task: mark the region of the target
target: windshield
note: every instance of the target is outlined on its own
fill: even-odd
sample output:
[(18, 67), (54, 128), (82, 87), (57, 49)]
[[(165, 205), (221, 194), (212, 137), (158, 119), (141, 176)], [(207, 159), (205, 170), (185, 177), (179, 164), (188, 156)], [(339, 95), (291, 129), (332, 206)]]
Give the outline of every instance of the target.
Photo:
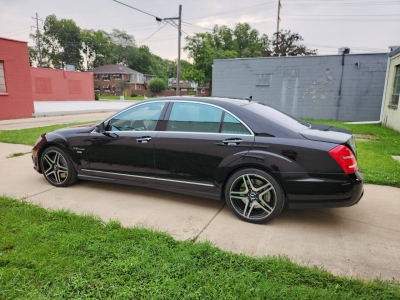
[(255, 102), (251, 102), (243, 107), (251, 111), (272, 121), (277, 124), (290, 129), (297, 132), (303, 130), (310, 128), (311, 124), (289, 115), (285, 113), (279, 111), (263, 103)]

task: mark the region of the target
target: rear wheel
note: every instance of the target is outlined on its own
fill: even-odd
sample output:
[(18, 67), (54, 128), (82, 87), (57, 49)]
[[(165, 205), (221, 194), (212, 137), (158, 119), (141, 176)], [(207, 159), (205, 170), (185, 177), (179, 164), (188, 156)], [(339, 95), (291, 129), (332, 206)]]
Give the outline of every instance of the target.
[(41, 169), (44, 176), (49, 183), (57, 187), (65, 187), (71, 185), (77, 181), (77, 174), (75, 169), (68, 155), (62, 150), (57, 147), (48, 147), (43, 153), (41, 157)]
[(279, 183), (269, 174), (263, 171), (256, 169), (242, 169), (235, 173), (229, 178), (225, 187), (225, 198), (228, 206), (239, 218), (245, 221), (253, 223), (266, 223), (279, 215), (283, 208), (285, 203), (285, 197), (282, 189)]

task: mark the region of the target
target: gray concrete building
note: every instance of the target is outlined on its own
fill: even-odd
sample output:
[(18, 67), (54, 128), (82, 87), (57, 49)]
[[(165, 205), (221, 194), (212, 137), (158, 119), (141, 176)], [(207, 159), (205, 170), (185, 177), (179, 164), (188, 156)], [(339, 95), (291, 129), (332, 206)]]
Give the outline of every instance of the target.
[(381, 108), (387, 63), (387, 53), (378, 53), (376, 54), (344, 54), (344, 65), (342, 55), (253, 58), (214, 60), (213, 68), (212, 95), (216, 97), (224, 97), (241, 98), (253, 96), (253, 100), (263, 102), (277, 109), (297, 117), (306, 118), (357, 121), (374, 121), (380, 119)]

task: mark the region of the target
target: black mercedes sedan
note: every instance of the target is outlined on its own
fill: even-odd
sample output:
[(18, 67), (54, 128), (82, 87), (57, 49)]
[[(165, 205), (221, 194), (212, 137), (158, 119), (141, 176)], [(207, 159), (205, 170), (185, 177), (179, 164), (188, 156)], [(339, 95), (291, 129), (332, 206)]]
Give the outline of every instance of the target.
[(185, 97), (167, 97), (140, 102), (122, 110), (98, 124), (71, 127), (42, 134), (34, 146), (32, 156), (35, 170), (43, 174), (48, 182), (57, 187), (65, 187), (75, 183), (78, 179), (149, 187), (225, 201), (234, 214), (243, 220), (255, 223), (264, 223), (278, 216), (284, 207), (299, 208), (345, 207), (356, 204), (363, 196), (363, 176), (356, 160), (356, 144), (351, 132), (338, 128), (307, 123), (278, 111), (264, 104), (249, 100)]

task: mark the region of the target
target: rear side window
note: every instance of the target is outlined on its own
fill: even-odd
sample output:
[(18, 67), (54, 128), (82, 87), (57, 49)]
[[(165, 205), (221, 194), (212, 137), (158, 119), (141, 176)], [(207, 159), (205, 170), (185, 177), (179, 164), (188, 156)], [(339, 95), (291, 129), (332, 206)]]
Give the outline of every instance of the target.
[(223, 111), (216, 107), (204, 104), (197, 103), (179, 102), (174, 102), (169, 119), (167, 125), (166, 131), (196, 132), (214, 133), (218, 133), (222, 115)]
[(225, 114), (222, 126), (221, 133), (232, 134), (251, 134), (245, 126), (236, 118), (230, 114), (226, 112), (225, 113)]
[(252, 102), (242, 107), (253, 112), (277, 124), (294, 131), (299, 131), (309, 129), (309, 125), (308, 123), (281, 112), (277, 110), (262, 103)]

